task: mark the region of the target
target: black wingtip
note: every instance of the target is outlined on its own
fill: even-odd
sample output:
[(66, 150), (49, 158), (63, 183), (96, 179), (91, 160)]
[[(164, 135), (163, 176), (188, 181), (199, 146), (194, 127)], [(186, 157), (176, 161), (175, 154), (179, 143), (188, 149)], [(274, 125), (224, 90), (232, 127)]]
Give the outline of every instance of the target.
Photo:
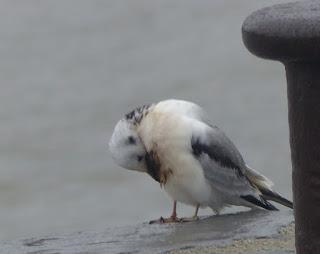
[(293, 209), (293, 202), (283, 197), (279, 194), (273, 191), (264, 189), (260, 189), (261, 193), (263, 194), (263, 198), (267, 200), (271, 200), (283, 205), (289, 208)]
[(259, 200), (257, 197), (250, 195), (241, 196), (241, 198), (242, 198), (248, 202), (249, 202), (255, 205), (263, 208), (267, 210), (274, 211), (278, 211), (278, 209), (266, 200), (265, 200), (261, 195)]

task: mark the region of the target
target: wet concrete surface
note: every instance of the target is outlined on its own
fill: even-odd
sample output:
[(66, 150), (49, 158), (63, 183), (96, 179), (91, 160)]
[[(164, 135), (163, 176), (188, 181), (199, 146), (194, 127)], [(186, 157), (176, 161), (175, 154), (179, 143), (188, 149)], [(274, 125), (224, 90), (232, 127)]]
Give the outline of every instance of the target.
[(170, 252), (170, 254), (231, 254), (282, 254), (295, 253), (295, 223), (290, 223), (290, 224), (280, 229), (277, 234), (273, 234), (268, 236), (260, 237), (253, 236), (248, 238), (236, 239), (224, 244), (215, 244), (207, 246), (202, 247), (184, 248)]
[(20, 240), (1, 242), (0, 247), (1, 253), (6, 254), (24, 253), (29, 254), (73, 254), (132, 253), (166, 253), (172, 250), (186, 250), (195, 247), (214, 245), (222, 245), (230, 243), (236, 239), (244, 239), (251, 238), (260, 239), (277, 235), (281, 228), (290, 224), (293, 220), (292, 212), (287, 210), (276, 212), (257, 210), (246, 212), (242, 212), (235, 214), (228, 214), (216, 216), (202, 217), (199, 221), (179, 224), (151, 225), (147, 223), (131, 226), (109, 228), (104, 231), (98, 232), (78, 232), (70, 234), (49, 236), (47, 237), (38, 237)]

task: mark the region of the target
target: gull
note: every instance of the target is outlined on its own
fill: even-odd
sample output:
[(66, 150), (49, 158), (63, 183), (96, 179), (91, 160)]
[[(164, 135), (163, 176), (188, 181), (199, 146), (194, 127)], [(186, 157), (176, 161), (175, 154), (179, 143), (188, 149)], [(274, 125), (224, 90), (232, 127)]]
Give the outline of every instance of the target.
[[(118, 165), (124, 168), (146, 173), (159, 183), (173, 200), (173, 210), (171, 216), (167, 218), (160, 218), (158, 223), (166, 223), (198, 220), (198, 208), (210, 207), (217, 215), (224, 208), (230, 206), (242, 206), (252, 208), (258, 207), (268, 210), (279, 210), (268, 201), (274, 201), (293, 209), (293, 203), (280, 195), (272, 189), (273, 183), (266, 177), (248, 166), (232, 141), (217, 127), (211, 124), (207, 115), (201, 107), (196, 104), (187, 101), (170, 99), (136, 108), (122, 118), (116, 125), (109, 143), (109, 149), (113, 158)], [(177, 201), (195, 207), (195, 212), (192, 217), (179, 219), (176, 211)]]

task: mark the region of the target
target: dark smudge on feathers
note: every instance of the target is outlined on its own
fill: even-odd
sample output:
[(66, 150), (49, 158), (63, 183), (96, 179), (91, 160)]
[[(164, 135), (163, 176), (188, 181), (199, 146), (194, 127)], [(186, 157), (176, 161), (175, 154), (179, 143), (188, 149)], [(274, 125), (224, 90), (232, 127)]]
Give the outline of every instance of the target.
[(146, 153), (145, 158), (147, 167), (147, 171), (150, 176), (155, 180), (158, 182), (160, 182), (160, 171), (161, 165), (156, 153), (153, 151), (148, 152), (150, 153)]

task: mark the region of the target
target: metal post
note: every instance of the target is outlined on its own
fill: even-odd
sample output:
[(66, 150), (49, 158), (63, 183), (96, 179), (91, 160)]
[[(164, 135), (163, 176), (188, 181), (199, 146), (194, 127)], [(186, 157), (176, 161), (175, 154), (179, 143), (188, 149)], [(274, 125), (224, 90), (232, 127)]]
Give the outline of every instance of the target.
[(293, 184), (294, 208), (296, 227), (296, 248), (298, 254), (320, 253), (320, 1), (314, 0), (277, 5), (259, 10), (251, 14), (245, 21), (242, 28), (243, 40), (247, 48), (254, 54), (260, 57), (280, 61), (285, 65), (287, 80), (290, 136), (291, 154), (293, 169)]

